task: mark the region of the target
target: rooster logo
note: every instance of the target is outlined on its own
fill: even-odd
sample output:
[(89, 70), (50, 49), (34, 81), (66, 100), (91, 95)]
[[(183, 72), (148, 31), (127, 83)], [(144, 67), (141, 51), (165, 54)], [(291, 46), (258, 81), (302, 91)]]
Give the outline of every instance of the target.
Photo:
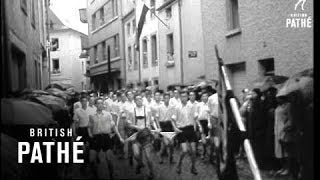
[(304, 10), (304, 5), (306, 2), (306, 0), (298, 0), (298, 1), (295, 5), (295, 10), (297, 10), (298, 5), (301, 4), (301, 9)]

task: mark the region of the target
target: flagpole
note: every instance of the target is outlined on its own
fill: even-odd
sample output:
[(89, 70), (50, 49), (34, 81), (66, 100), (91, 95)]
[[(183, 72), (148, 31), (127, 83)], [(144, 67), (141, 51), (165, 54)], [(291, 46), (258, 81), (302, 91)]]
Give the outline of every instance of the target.
[(158, 18), (157, 19), (169, 29), (170, 27), (161, 20), (160, 17), (157, 16), (155, 12), (153, 12), (154, 16)]
[[(247, 137), (244, 140), (244, 146), (248, 161), (255, 180), (261, 180), (261, 176), (255, 159), (251, 144)], [(235, 98), (233, 97), (232, 96), (229, 100), (229, 102), (237, 124), (240, 131), (242, 132), (246, 132), (246, 130), (241, 117), (238, 105)], [(226, 90), (228, 91), (232, 91), (232, 88), (229, 80), (225, 70), (223, 62), (219, 55), (217, 47), (217, 45), (215, 45), (215, 50), (219, 65), (222, 71), (224, 81), (226, 86)]]

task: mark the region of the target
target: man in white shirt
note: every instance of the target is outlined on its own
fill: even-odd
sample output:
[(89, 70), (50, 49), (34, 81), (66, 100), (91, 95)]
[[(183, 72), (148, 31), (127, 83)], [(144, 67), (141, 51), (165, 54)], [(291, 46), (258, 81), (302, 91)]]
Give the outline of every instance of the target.
[(97, 110), (95, 114), (89, 116), (89, 118), (88, 133), (91, 138), (90, 147), (90, 156), (89, 156), (91, 168), (93, 172), (97, 179), (97, 168), (99, 167), (95, 167), (95, 161), (98, 157), (98, 153), (102, 150), (105, 155), (108, 166), (109, 173), (110, 177), (110, 179), (113, 179), (113, 166), (111, 160), (110, 153), (106, 153), (113, 147), (112, 141), (110, 137), (110, 134), (114, 131), (122, 142), (124, 142), (124, 141), (120, 135), (110, 113), (103, 110), (104, 108), (103, 103), (103, 99), (101, 98), (97, 98), (96, 100), (96, 104)]
[(201, 140), (203, 147), (203, 153), (201, 157), (201, 159), (204, 159), (206, 152), (207, 138), (209, 135), (209, 129), (211, 129), (210, 112), (208, 102), (208, 94), (207, 92), (203, 92), (201, 97), (202, 101), (202, 102), (199, 103), (197, 107), (197, 122), (201, 136)]
[(174, 107), (180, 104), (181, 104), (180, 95), (179, 90), (174, 90), (173, 95), (173, 96), (170, 100), (169, 105), (170, 103), (170, 106)]
[(84, 172), (88, 159), (88, 154), (89, 138), (88, 131), (89, 117), (90, 111), (88, 107), (87, 106), (87, 98), (86, 96), (82, 96), (80, 97), (81, 107), (76, 109), (74, 115), (73, 119), (74, 121), (73, 126), (72, 126), (75, 133), (75, 136), (79, 136), (83, 137), (81, 139), (84, 143), (84, 147), (83, 147), (85, 158), (84, 157), (85, 162), (81, 168), (82, 172)]
[[(159, 105), (154, 108), (155, 114), (155, 120), (158, 122), (159, 126), (161, 132), (174, 132), (174, 126), (173, 117), (175, 109), (169, 105), (170, 95), (169, 93), (165, 93), (164, 96), (164, 103), (159, 103)], [(166, 150), (169, 155), (169, 160), (170, 164), (174, 164), (173, 157), (173, 152), (174, 150), (173, 143), (172, 139), (167, 138), (169, 137), (162, 136), (162, 143), (160, 153), (160, 162), (158, 163), (162, 164), (163, 162), (163, 157), (162, 153)], [(157, 92), (156, 94), (155, 92), (155, 98), (157, 102), (157, 100), (159, 95), (161, 94)]]
[(175, 126), (174, 127), (175, 131), (179, 133), (177, 136), (178, 139), (180, 144), (181, 144), (182, 150), (176, 172), (179, 174), (181, 173), (181, 168), (182, 162), (185, 156), (189, 152), (188, 147), (191, 146), (190, 157), (191, 155), (191, 173), (196, 175), (198, 173), (195, 167), (196, 153), (196, 144), (197, 138), (195, 130), (195, 126), (196, 122), (195, 118), (196, 108), (192, 104), (188, 103), (187, 104), (188, 98), (188, 92), (184, 91), (180, 94), (181, 96), (181, 104), (177, 105), (175, 114), (176, 113), (173, 117), (173, 118), (175, 122)]

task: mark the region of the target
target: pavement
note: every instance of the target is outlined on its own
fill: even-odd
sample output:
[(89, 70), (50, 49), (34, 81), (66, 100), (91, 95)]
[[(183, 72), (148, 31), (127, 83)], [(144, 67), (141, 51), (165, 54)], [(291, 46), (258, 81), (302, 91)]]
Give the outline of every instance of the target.
[[(191, 162), (190, 157), (186, 156), (182, 165), (182, 173), (177, 175), (176, 170), (176, 164), (170, 165), (168, 159), (166, 158), (163, 164), (159, 164), (159, 159), (155, 152), (153, 152), (152, 161), (154, 165), (155, 174), (154, 180), (190, 180), (194, 179), (205, 180), (218, 180), (216, 172), (215, 166), (210, 163), (208, 159), (202, 160), (197, 157), (196, 166), (199, 175), (192, 175), (190, 171), (191, 166)], [(129, 164), (129, 159), (118, 159), (111, 151), (112, 155), (112, 161), (114, 165), (114, 179), (147, 179), (148, 171), (147, 165), (143, 168), (140, 174), (135, 174), (135, 162), (133, 168)], [(80, 172), (80, 164), (73, 164), (68, 168), (67, 172), (66, 179), (92, 179), (93, 177), (89, 167), (87, 167), (85, 175)], [(253, 179), (248, 163), (245, 159), (241, 159), (237, 161), (239, 180), (248, 180)], [(100, 162), (98, 168), (98, 173), (99, 179), (109, 179), (109, 175), (105, 158), (103, 153), (99, 153)], [(287, 176), (285, 177), (273, 177), (267, 176), (267, 172), (261, 170), (261, 175), (263, 180), (292, 180), (293, 178)], [(174, 160), (177, 162), (180, 153), (178, 149), (175, 149)]]

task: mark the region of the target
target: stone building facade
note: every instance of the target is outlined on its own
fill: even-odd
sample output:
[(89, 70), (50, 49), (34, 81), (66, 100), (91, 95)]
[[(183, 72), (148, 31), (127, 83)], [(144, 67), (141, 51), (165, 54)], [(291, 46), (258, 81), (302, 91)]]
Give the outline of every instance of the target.
[(35, 0), (31, 1), (23, 0), (17, 0), (13, 1), (9, 0), (1, 1), (1, 22), (3, 30), (1, 34), (2, 38), (1, 47), (3, 53), (2, 58), (2, 69), (4, 77), (2, 84), (4, 89), (2, 92), (2, 96), (4, 96), (8, 93), (26, 88), (41, 89), (45, 88), (49, 82), (49, 73), (46, 47), (47, 43), (47, 31), (46, 26), (47, 18), (46, 11), (48, 8), (48, 3), (44, 0)]
[(218, 71), (217, 62), (214, 49), (214, 44), (218, 45), (220, 55), (223, 59), (225, 63), (233, 86), (235, 90), (235, 94), (239, 96), (243, 88), (250, 87), (253, 81), (261, 76), (270, 75), (279, 75), (290, 76), (305, 69), (313, 67), (313, 28), (294, 28), (286, 27), (286, 20), (293, 14), (305, 14), (313, 20), (313, 1), (305, 1), (304, 10), (299, 9), (295, 10), (295, 4), (298, 1), (270, 1), (272, 0), (260, 1), (220, 0), (216, 1), (206, 0), (202, 0), (201, 8), (203, 29), (204, 45), (205, 74), (207, 78), (218, 79)]

